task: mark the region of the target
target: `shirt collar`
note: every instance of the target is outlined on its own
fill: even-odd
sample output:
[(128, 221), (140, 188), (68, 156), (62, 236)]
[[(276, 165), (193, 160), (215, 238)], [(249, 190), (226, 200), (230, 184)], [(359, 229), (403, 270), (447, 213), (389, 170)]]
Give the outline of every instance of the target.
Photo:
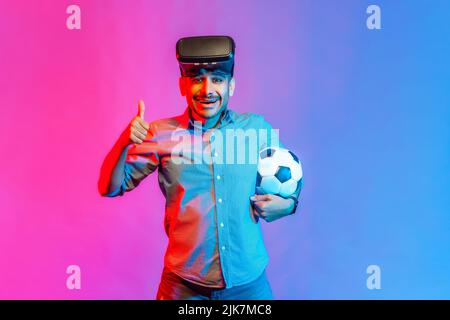
[[(182, 128), (188, 129), (192, 129), (196, 126), (194, 121), (191, 115), (191, 112), (189, 106), (187, 106), (183, 114), (179, 116), (179, 122)], [(227, 108), (226, 109), (222, 111), (224, 113), (220, 120), (219, 126), (215, 128), (220, 128), (220, 127), (230, 123), (234, 123), (235, 121), (236, 116), (235, 112)]]

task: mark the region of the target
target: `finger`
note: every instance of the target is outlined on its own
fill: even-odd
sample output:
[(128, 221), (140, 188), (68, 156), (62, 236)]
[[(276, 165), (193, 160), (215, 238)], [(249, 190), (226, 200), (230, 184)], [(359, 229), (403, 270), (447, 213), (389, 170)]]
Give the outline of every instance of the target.
[(256, 211), (256, 215), (258, 219), (261, 218), (265, 220), (267, 219), (267, 212), (263, 210), (254, 210)]
[(259, 218), (261, 215), (261, 214), (259, 209), (255, 207), (253, 207), (253, 214), (257, 217)]
[(257, 223), (259, 220), (259, 215), (255, 208), (252, 205), (251, 208), (250, 212), (251, 218), (254, 223)]
[(264, 194), (255, 194), (249, 198), (254, 202), (259, 201), (265, 201), (266, 199), (266, 195)]
[(143, 100), (139, 100), (138, 107), (138, 116), (142, 119), (144, 119), (145, 108), (145, 104), (144, 104)]
[(143, 119), (139, 117), (136, 117), (137, 122), (144, 128), (147, 130), (149, 130), (149, 123), (147, 122)]
[[(147, 135), (147, 130), (140, 124), (136, 121), (134, 121), (132, 126), (132, 130), (133, 129), (139, 132), (145, 136)], [(138, 119), (140, 118), (135, 118)]]
[(140, 144), (144, 141), (138, 138), (133, 136), (131, 139), (133, 142), (133, 143), (138, 144)]
[(254, 202), (253, 204), (255, 208), (259, 213), (264, 210), (266, 206), (265, 202), (261, 201), (259, 202)]
[(262, 195), (253, 195), (250, 199), (255, 202), (262, 201), (270, 201), (272, 199), (272, 195), (270, 194), (264, 194)]
[(253, 210), (254, 214), (256, 214), (258, 217), (259, 215), (260, 210), (261, 212), (260, 208), (255, 205), (252, 205)]
[(131, 134), (138, 138), (142, 140), (144, 140), (146, 137), (146, 135), (133, 128), (132, 128), (131, 132), (133, 133)]

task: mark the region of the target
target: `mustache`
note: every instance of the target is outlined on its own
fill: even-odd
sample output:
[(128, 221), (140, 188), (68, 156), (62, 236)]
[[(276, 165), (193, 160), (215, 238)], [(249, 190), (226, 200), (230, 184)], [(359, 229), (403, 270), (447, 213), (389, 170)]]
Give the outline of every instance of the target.
[(220, 96), (213, 95), (210, 95), (206, 96), (194, 96), (194, 99), (200, 101), (216, 101), (220, 99)]

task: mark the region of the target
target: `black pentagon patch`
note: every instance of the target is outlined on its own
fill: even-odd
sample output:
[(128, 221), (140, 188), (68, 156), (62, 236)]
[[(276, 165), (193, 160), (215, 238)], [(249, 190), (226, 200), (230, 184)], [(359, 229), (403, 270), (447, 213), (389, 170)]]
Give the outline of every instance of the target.
[(268, 148), (264, 149), (261, 153), (261, 158), (263, 159), (267, 157), (272, 157), (274, 154), (276, 150), (271, 148)]
[(261, 185), (262, 177), (258, 171), (257, 173), (256, 186), (260, 186)]
[(278, 169), (276, 174), (275, 175), (276, 178), (282, 183), (283, 183), (291, 179), (291, 172), (289, 167), (281, 166)]
[(299, 159), (298, 158), (293, 152), (289, 151), (289, 152), (293, 158), (297, 163), (299, 163)]

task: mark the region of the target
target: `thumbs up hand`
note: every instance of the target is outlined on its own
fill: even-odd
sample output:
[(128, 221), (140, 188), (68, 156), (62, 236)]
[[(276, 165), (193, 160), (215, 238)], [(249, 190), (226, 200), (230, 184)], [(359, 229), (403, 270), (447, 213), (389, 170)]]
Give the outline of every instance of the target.
[(144, 117), (145, 109), (145, 105), (143, 100), (139, 100), (138, 107), (138, 115), (143, 121)]
[(132, 120), (128, 126), (125, 132), (128, 139), (128, 143), (131, 144), (131, 143), (140, 144), (144, 141), (147, 135), (149, 128), (149, 123), (144, 120), (145, 105), (143, 101), (139, 99), (138, 108), (138, 113)]

